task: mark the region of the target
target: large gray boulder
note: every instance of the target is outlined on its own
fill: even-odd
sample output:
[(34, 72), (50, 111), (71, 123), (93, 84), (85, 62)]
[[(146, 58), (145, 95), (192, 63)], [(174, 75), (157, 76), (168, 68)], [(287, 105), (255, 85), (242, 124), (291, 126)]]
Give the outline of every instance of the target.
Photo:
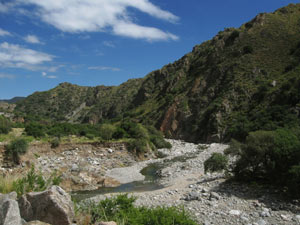
[(14, 192), (12, 192), (12, 193), (4, 195), (5, 194), (0, 194), (0, 225), (22, 225), (22, 223), (19, 209), (18, 204), (17, 200), (16, 202), (17, 194)]
[(19, 200), (19, 205), (20, 211), (22, 218), (28, 221), (38, 220), (44, 222), (49, 223), (53, 225), (68, 225), (72, 224), (72, 222), (74, 215), (73, 203), (72, 203), (70, 195), (63, 190), (63, 189), (58, 186), (51, 186), (48, 190), (41, 192), (32, 192), (22, 196)]

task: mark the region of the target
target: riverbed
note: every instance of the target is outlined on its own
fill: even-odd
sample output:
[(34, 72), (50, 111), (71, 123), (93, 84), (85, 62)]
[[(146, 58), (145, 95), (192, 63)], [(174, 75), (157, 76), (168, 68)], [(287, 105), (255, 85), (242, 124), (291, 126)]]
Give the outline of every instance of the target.
[[(116, 168), (108, 170), (106, 174), (120, 181), (122, 190), (115, 188), (120, 192), (126, 192), (137, 197), (135, 204), (139, 206), (184, 206), (187, 211), (193, 215), (198, 222), (206, 225), (219, 224), (249, 224), (256, 225), (279, 224), (289, 225), (300, 224), (300, 208), (299, 201), (289, 202), (279, 197), (276, 190), (270, 190), (244, 184), (231, 182), (227, 182), (223, 173), (211, 173), (204, 174), (203, 162), (214, 152), (222, 152), (229, 146), (221, 144), (198, 145), (181, 141), (169, 140), (173, 146), (172, 150), (162, 149), (161, 152), (167, 156), (162, 159), (154, 159), (136, 163), (129, 167)], [(111, 189), (104, 193), (96, 193), (96, 196), (88, 199), (96, 202), (115, 195)], [(143, 168), (149, 168), (152, 174), (150, 178), (141, 173)], [(151, 180), (153, 173), (159, 176)], [(147, 183), (154, 188), (146, 189)], [(134, 189), (141, 183), (140, 190)], [(125, 186), (132, 184), (130, 188), (126, 189)], [(154, 184), (158, 186), (152, 186)]]

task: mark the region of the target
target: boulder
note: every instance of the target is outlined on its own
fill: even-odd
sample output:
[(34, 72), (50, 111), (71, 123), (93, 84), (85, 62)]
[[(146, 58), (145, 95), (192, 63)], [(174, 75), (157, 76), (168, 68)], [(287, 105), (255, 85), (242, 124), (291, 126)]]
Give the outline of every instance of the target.
[(19, 200), (19, 206), (22, 218), (23, 218), (27, 221), (37, 220), (55, 225), (71, 225), (74, 214), (73, 203), (72, 203), (70, 195), (63, 190), (63, 189), (58, 186), (51, 186), (48, 190), (41, 192), (32, 192), (22, 196)]
[(5, 194), (1, 194), (0, 197), (0, 224), (3, 225), (22, 225), (22, 224), (18, 203), (15, 199), (16, 199), (17, 195), (15, 192), (12, 192), (12, 193), (4, 195)]

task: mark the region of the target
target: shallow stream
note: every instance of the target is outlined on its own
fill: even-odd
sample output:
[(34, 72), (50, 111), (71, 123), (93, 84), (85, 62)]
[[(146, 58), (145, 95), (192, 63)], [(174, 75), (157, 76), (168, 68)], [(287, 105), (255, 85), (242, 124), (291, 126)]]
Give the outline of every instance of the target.
[(176, 162), (185, 162), (189, 159), (193, 158), (202, 151), (200, 149), (199, 151), (192, 153), (175, 157), (171, 159), (164, 159), (163, 161), (152, 163), (147, 166), (139, 172), (146, 177), (143, 181), (136, 181), (128, 183), (115, 187), (103, 187), (96, 190), (78, 191), (72, 193), (72, 198), (78, 201), (93, 197), (97, 195), (105, 194), (109, 193), (128, 192), (128, 193), (133, 192), (140, 192), (151, 191), (161, 189), (165, 187), (159, 183), (160, 179), (159, 172), (162, 169), (167, 167)]

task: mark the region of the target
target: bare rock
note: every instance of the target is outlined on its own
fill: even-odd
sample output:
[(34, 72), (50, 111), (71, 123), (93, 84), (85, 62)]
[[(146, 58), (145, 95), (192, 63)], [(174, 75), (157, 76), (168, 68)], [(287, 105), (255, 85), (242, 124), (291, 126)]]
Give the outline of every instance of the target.
[(55, 225), (71, 225), (74, 214), (73, 203), (72, 203), (70, 195), (63, 190), (63, 189), (58, 186), (53, 186), (46, 191), (40, 192), (32, 192), (22, 196), (19, 200), (19, 204), (21, 215), (26, 221), (30, 221), (37, 220)]
[(11, 193), (6, 195), (0, 195), (0, 224), (3, 225), (20, 225), (22, 224), (18, 203), (15, 199), (16, 199), (16, 193), (14, 192)]

